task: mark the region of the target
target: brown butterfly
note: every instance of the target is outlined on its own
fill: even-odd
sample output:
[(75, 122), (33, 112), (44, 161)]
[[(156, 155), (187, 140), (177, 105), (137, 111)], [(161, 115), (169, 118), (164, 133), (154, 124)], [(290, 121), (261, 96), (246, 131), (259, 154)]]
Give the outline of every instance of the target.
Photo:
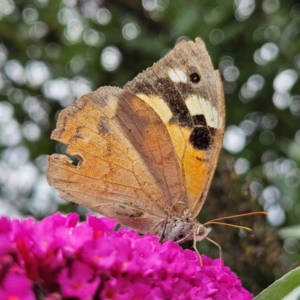
[(189, 240), (199, 241), (205, 239), (210, 230), (195, 220), (204, 203), (215, 169), (222, 144), (225, 120), (224, 95), (219, 71), (215, 71), (203, 41), (198, 37), (195, 42), (181, 41), (161, 60), (136, 77), (122, 89), (114, 87), (101, 87), (96, 91), (82, 96), (77, 102), (60, 113), (56, 128), (50, 138), (68, 145), (67, 152), (80, 161), (76, 167), (66, 155), (54, 154), (48, 158), (49, 166), (47, 176), (49, 184), (58, 190), (62, 198), (82, 205), (109, 217), (117, 219), (119, 223), (144, 233), (152, 233), (160, 236), (162, 241), (171, 240), (178, 242)]

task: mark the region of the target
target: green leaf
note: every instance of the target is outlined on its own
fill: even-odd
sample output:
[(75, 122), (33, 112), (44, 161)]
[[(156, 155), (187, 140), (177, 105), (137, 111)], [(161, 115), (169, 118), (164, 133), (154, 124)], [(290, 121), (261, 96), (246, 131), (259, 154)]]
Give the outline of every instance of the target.
[(286, 296), (296, 288), (300, 285), (300, 280), (299, 282), (300, 274), (300, 267), (298, 267), (285, 275), (271, 285), (254, 298), (254, 300), (270, 300), (268, 299), (276, 300), (280, 300)]
[(291, 226), (288, 226), (280, 229), (278, 232), (281, 238), (285, 239), (287, 238), (291, 238), (300, 239), (300, 225), (295, 225)]

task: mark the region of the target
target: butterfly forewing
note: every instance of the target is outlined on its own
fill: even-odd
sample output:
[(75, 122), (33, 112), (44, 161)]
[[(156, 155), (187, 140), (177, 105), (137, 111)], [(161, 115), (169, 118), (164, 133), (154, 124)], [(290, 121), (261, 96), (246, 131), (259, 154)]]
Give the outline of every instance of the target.
[(221, 79), (218, 71), (214, 71), (212, 63), (202, 40), (196, 38), (196, 42), (181, 42), (161, 60), (129, 82), (124, 88), (135, 94), (152, 107), (164, 122), (170, 134), (177, 156), (181, 170), (188, 199), (188, 206), (194, 217), (198, 214), (204, 202), (217, 162), (222, 143), (225, 121), (224, 98)]
[(56, 129), (52, 135), (53, 139), (68, 145), (67, 152), (79, 160), (77, 167), (64, 155), (55, 154), (49, 157), (49, 166), (47, 176), (49, 183), (59, 191), (61, 197), (87, 207), (109, 217), (118, 219), (120, 223), (143, 232), (157, 232), (171, 213), (180, 215), (187, 206), (185, 190), (174, 148), (169, 134), (164, 124), (154, 110), (143, 101), (131, 93), (117, 88), (109, 87), (104, 87), (94, 92), (83, 96), (73, 105), (60, 113)]

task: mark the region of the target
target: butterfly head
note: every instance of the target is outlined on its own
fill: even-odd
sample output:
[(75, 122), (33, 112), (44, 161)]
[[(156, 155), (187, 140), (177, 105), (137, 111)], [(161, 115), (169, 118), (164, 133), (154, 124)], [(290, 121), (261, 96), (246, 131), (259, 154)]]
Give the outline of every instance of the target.
[(211, 228), (208, 228), (203, 225), (199, 223), (197, 223), (195, 227), (196, 230), (195, 231), (193, 237), (193, 239), (197, 242), (204, 240), (207, 237), (211, 230)]
[(208, 228), (201, 224), (195, 219), (190, 217), (190, 213), (187, 209), (181, 217), (171, 217), (166, 223), (162, 231), (157, 234), (161, 237), (161, 241), (171, 240), (177, 243), (182, 243), (189, 240), (201, 241), (207, 237), (211, 230), (211, 228)]

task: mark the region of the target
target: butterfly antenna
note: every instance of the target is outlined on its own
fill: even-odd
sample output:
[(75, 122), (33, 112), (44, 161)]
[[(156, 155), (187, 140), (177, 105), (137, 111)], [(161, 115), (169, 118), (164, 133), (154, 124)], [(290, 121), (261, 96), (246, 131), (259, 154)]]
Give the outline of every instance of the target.
[(207, 223), (218, 221), (229, 219), (235, 218), (244, 217), (255, 215), (263, 215), (268, 216), (268, 214), (267, 213), (262, 211), (257, 211), (259, 212), (252, 212), (248, 213), (240, 214), (229, 216), (218, 218), (212, 220)]
[(251, 233), (252, 236), (253, 234), (253, 230), (251, 228), (243, 226), (238, 225), (230, 224), (223, 222), (210, 221), (206, 223), (203, 225), (213, 224), (222, 225), (235, 228), (242, 229), (247, 231)]
[(223, 217), (214, 219), (203, 224), (204, 226), (206, 225), (213, 224), (222, 225), (245, 230), (251, 233), (251, 235), (253, 235), (253, 231), (251, 228), (243, 226), (238, 225), (230, 224), (223, 222), (218, 222), (228, 219), (243, 217), (255, 215), (263, 215), (267, 216), (269, 215), (265, 212), (260, 211), (258, 212), (253, 212), (242, 214), (241, 214), (230, 216)]

